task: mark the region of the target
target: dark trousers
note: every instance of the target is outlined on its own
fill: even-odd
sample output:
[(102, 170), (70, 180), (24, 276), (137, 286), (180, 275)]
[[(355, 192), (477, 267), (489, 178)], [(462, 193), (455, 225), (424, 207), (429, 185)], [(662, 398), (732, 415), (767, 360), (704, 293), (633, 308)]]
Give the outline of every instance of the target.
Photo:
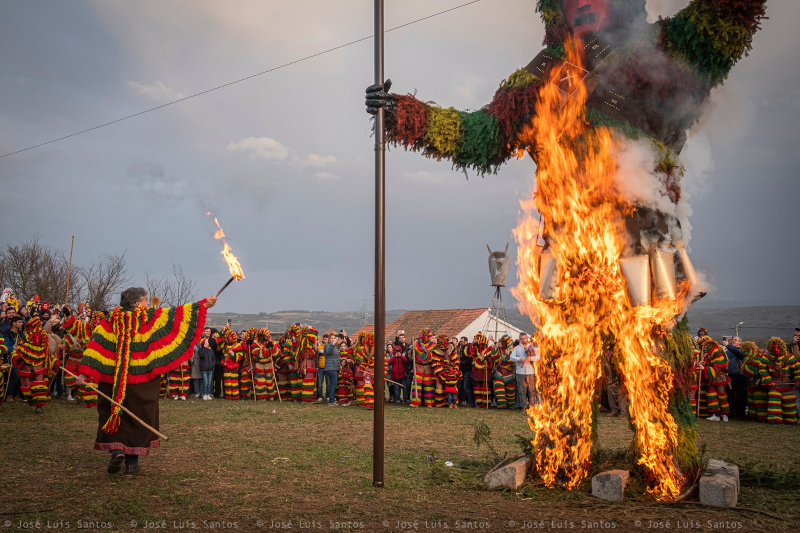
[(213, 376), (213, 396), (218, 398), (222, 397), (223, 393), (222, 383), (223, 373), (223, 368), (221, 364), (215, 364)]
[(463, 373), (462, 379), (458, 382), (458, 396), (459, 402), (464, 402), (473, 407), (475, 403), (474, 392), (474, 385), (470, 371)]
[(405, 403), (411, 403), (411, 393), (413, 381), (413, 369), (411, 372), (407, 372), (406, 378), (403, 381), (404, 385), (403, 389), (404, 395), (404, 399)]
[(16, 367), (12, 367), (9, 376), (6, 378), (9, 379), (8, 385), (8, 392), (6, 397), (22, 397), (22, 392), (20, 386), (19, 369)]
[[(335, 403), (335, 393), (338, 381), (338, 370), (330, 370), (324, 371), (320, 370), (317, 375), (324, 378), (327, 399), (328, 403)], [(320, 384), (320, 389), (319, 396), (322, 396), (322, 387)]]
[(402, 403), (404, 398), (408, 398), (408, 389), (406, 383), (406, 378), (401, 378), (403, 379), (393, 380), (400, 384), (389, 383), (390, 399), (392, 399), (397, 403)]
[(747, 404), (747, 378), (741, 374), (730, 374), (731, 384), (731, 388), (728, 395), (728, 398), (732, 417), (741, 418), (745, 418), (745, 411)]

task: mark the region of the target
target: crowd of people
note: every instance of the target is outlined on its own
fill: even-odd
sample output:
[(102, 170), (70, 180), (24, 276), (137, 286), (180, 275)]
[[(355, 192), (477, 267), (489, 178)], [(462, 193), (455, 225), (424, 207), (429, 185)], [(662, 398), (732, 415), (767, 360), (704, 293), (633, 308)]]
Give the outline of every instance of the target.
[[(228, 325), (221, 328), (206, 327), (190, 358), (161, 377), (161, 396), (176, 400), (203, 399), (325, 402), (330, 406), (359, 406), (372, 410), (375, 396), (375, 338), (372, 332), (361, 332), (353, 342), (345, 331), (320, 335), (314, 327), (295, 323), (275, 339), (266, 327), (235, 331)], [(412, 340), (401, 329), (385, 347), (385, 398), (388, 403), (418, 407), (526, 409), (541, 402), (545, 387), (537, 378), (535, 362), (540, 360), (536, 339), (522, 332), (516, 340), (506, 334), (496, 340), (479, 332), (473, 339), (453, 338), (424, 329)], [(0, 300), (0, 350), (3, 354), (3, 372), (0, 376), (1, 399), (31, 403), (39, 413), (50, 398), (59, 396), (91, 408), (97, 405), (96, 382), (76, 383), (75, 375), (93, 330), (106, 315), (81, 305), (75, 312), (66, 306), (49, 305), (35, 296), (24, 306), (8, 288)], [(698, 416), (715, 422), (737, 418), (776, 423), (797, 423), (800, 382), (800, 327), (789, 345), (779, 338), (771, 338), (763, 349), (738, 337), (713, 340), (702, 327), (694, 339), (692, 406)], [(628, 401), (623, 371), (611, 349), (602, 358), (602, 379), (598, 381), (596, 400), (608, 416), (627, 415)]]

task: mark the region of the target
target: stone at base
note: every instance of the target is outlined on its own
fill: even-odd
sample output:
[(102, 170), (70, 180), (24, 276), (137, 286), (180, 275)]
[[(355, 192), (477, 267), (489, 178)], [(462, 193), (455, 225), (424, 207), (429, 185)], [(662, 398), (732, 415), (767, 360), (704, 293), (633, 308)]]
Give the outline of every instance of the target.
[(490, 489), (508, 488), (516, 490), (523, 484), (529, 472), (531, 457), (527, 456), (517, 460), (505, 466), (487, 474), (484, 479)]
[(626, 484), (630, 476), (629, 471), (621, 470), (610, 470), (596, 475), (592, 479), (592, 495), (598, 498), (610, 501), (622, 501)]
[(735, 507), (737, 503), (737, 491), (735, 479), (722, 474), (706, 474), (701, 477), (699, 485), (700, 501), (705, 504), (720, 507)]
[(737, 493), (737, 498), (740, 489), (739, 478), (739, 469), (738, 465), (720, 460), (714, 459), (710, 459), (707, 465), (704, 473), (709, 474), (720, 474), (734, 480), (735, 482)]

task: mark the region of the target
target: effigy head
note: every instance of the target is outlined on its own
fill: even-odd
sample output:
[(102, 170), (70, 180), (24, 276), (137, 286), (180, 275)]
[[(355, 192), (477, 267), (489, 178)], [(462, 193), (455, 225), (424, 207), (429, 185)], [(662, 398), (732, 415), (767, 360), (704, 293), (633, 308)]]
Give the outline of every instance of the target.
[(511, 263), (507, 253), (508, 247), (508, 243), (504, 251), (492, 251), (490, 247), (487, 245), (490, 254), (489, 259), (489, 268), (492, 282), (491, 285), (497, 287), (505, 287), (506, 277), (511, 265)]
[(474, 339), (474, 343), (478, 346), (482, 348), (488, 345), (488, 341), (485, 335), (480, 332), (475, 335)]
[(578, 37), (591, 33), (596, 33), (624, 28), (646, 21), (646, 0), (537, 0), (537, 8), (545, 25), (545, 34), (544, 45), (554, 48), (559, 46), (569, 34)]

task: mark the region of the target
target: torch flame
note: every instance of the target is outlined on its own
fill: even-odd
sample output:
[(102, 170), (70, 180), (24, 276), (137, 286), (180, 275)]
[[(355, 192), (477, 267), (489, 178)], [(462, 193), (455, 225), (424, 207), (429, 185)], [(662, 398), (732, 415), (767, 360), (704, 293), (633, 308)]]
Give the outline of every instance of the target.
[(231, 252), (231, 248), (225, 240), (225, 234), (216, 217), (214, 219), (218, 229), (215, 231), (214, 238), (217, 239), (222, 239), (223, 243), (223, 250), (220, 252), (223, 256), (224, 260), (228, 265), (232, 277), (238, 281), (244, 278), (244, 275), (240, 264), (237, 258)]
[[(616, 144), (608, 129), (587, 126), (584, 116), (587, 92), (582, 80), (587, 75), (575, 46), (567, 43), (568, 60), (540, 90), (536, 113), (519, 137), (523, 144), (536, 147), (537, 165), (535, 193), (520, 202), (522, 217), (514, 233), (518, 246), (518, 286), (512, 290), (522, 309), (539, 328), (539, 348), (543, 358), (535, 364), (544, 402), (528, 409), (529, 424), (534, 433), (534, 464), (546, 485), (573, 488), (590, 472), (592, 405), (596, 383), (601, 374), (602, 335), (612, 334), (616, 340), (630, 403), (629, 412), (637, 434), (632, 447), (648, 483), (648, 492), (657, 499), (672, 499), (679, 494), (682, 477), (672, 457), (678, 443), (678, 428), (668, 408), (668, 396), (673, 384), (670, 365), (654, 353), (653, 329), (666, 326), (680, 310), (680, 298), (634, 309), (628, 302), (619, 263), (625, 244), (623, 217), (634, 209), (619, 193), (614, 184)], [(540, 273), (537, 263), (541, 254), (540, 227), (543, 220), (548, 250), (557, 261), (560, 276), (555, 299), (540, 299)]]

